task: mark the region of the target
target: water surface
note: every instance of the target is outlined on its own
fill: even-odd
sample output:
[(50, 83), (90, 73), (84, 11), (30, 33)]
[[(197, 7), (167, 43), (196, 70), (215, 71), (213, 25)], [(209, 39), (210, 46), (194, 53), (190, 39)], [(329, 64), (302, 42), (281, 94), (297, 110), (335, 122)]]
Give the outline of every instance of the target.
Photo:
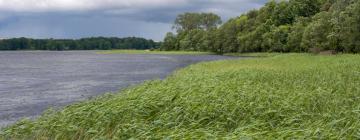
[(162, 79), (175, 70), (197, 62), (227, 59), (234, 58), (225, 56), (207, 55), (157, 55), (111, 54), (107, 55), (97, 54), (93, 51), (68, 51), (64, 52), (38, 51), (17, 51), (15, 52), (0, 52), (0, 127), (10, 124), (22, 118), (34, 118), (50, 107), (59, 107), (79, 101), (85, 100), (91, 97), (100, 95), (106, 92), (114, 92), (128, 86), (140, 83), (146, 80), (157, 79)]

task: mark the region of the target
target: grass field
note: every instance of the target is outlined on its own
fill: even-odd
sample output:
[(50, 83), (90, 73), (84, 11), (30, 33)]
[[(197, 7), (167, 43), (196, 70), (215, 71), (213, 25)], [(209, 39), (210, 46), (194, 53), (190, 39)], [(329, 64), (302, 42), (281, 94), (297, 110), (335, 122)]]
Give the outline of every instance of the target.
[(76, 104), (67, 107), (59, 112), (50, 111), (34, 122), (24, 121), (18, 123), (3, 130), (0, 135), (6, 139), (130, 139), (214, 139), (218, 138), (231, 139), (354, 139), (360, 139), (360, 55), (315, 56), (308, 54), (289, 54), (270, 57), (242, 60), (231, 60), (211, 62), (197, 64), (176, 72), (164, 80), (151, 81), (135, 87), (130, 88), (113, 95), (106, 95), (97, 99)]
[(153, 54), (170, 55), (206, 55), (215, 54), (210, 52), (205, 52), (187, 51), (159, 51), (141, 50), (108, 50), (104, 51), (99, 51), (96, 53), (101, 54)]

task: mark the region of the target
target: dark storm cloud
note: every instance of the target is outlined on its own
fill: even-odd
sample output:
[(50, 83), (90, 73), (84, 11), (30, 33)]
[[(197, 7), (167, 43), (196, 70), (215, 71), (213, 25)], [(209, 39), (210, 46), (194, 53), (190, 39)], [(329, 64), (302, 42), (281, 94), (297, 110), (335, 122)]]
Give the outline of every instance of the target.
[(193, 0), (185, 4), (177, 6), (166, 7), (146, 8), (133, 11), (130, 12), (122, 9), (118, 10), (119, 9), (113, 9), (105, 11), (109, 16), (116, 16), (120, 15), (128, 18), (153, 22), (160, 22), (171, 23), (175, 19), (177, 15), (186, 12), (213, 12), (221, 15), (224, 20), (226, 20), (232, 17), (236, 17), (245, 12), (252, 9), (256, 9), (262, 6), (268, 0), (226, 0), (222, 1), (216, 0)]
[[(94, 0), (93, 4), (87, 5), (82, 5), (82, 0), (76, 3), (68, 0), (52, 0), (60, 4), (47, 3), (33, 8), (26, 3), (16, 4), (21, 6), (15, 6), (8, 8), (3, 8), (6, 6), (0, 4), (0, 37), (17, 37), (52, 38), (77, 38), (95, 36), (117, 36), (121, 37), (130, 36), (138, 36), (157, 40), (161, 40), (166, 32), (171, 31), (171, 24), (178, 14), (186, 12), (213, 12), (222, 16), (224, 20), (237, 16), (249, 10), (261, 7), (267, 0), (176, 0), (155, 0), (153, 5), (149, 1), (141, 0), (125, 1), (107, 0), (108, 3), (100, 5), (101, 0)], [(92, 5), (98, 5), (98, 7)], [(112, 6), (112, 1), (114, 1)], [(7, 4), (11, 5), (12, 3)]]

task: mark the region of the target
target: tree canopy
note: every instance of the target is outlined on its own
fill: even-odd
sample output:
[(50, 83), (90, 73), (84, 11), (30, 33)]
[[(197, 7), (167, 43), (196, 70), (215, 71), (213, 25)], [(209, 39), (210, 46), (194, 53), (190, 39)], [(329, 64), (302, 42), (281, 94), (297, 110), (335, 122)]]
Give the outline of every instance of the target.
[(186, 13), (178, 15), (174, 23), (173, 29), (174, 28), (179, 32), (185, 31), (186, 32), (193, 30), (209, 30), (215, 28), (222, 23), (220, 16), (217, 15), (212, 13)]
[[(212, 13), (187, 13), (179, 15), (176, 19), (174, 24), (177, 34), (168, 33), (160, 49), (163, 50), (180, 50), (203, 51), (211, 51), (219, 53), (246, 52), (307, 52), (313, 48), (321, 50), (333, 50), (338, 52), (355, 53), (360, 53), (360, 0), (298, 0), (278, 1), (272, 0), (267, 3), (261, 8), (256, 10), (252, 10), (235, 18), (229, 20), (220, 26), (221, 21), (219, 16)], [(205, 16), (200, 15), (210, 15), (217, 18), (212, 19), (209, 28), (205, 28), (203, 20)]]
[(125, 38), (118, 38), (114, 37), (112, 38), (98, 37), (93, 38), (86, 38), (74, 40), (72, 39), (39, 39), (21, 38), (17, 38), (0, 40), (0, 50), (97, 50), (120, 49), (149, 49), (158, 48), (159, 43), (152, 41), (154, 40), (149, 40), (142, 38), (131, 37)]

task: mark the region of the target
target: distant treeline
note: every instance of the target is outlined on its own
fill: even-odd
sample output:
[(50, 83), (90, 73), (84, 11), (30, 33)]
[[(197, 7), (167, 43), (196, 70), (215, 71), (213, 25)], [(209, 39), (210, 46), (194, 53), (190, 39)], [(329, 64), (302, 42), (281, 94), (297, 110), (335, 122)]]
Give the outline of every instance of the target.
[(142, 38), (131, 37), (125, 38), (118, 38), (114, 37), (112, 38), (98, 37), (93, 38), (86, 38), (74, 40), (72, 39), (39, 39), (21, 38), (17, 38), (0, 40), (0, 50), (97, 50), (120, 49), (153, 49), (159, 47), (159, 43), (152, 41), (154, 40), (149, 40)]
[(289, 0), (277, 1), (273, 0), (268, 2), (265, 6), (257, 10), (253, 10), (238, 17), (232, 19), (221, 25), (221, 20), (219, 16), (213, 14), (197, 13), (187, 13), (179, 15), (175, 21), (174, 28), (177, 29), (177, 34), (169, 33), (167, 34), (161, 47), (161, 50), (180, 50), (203, 51), (211, 51), (219, 53), (244, 52), (307, 52), (311, 50), (333, 50), (339, 52), (356, 53), (360, 53), (360, 0)]

